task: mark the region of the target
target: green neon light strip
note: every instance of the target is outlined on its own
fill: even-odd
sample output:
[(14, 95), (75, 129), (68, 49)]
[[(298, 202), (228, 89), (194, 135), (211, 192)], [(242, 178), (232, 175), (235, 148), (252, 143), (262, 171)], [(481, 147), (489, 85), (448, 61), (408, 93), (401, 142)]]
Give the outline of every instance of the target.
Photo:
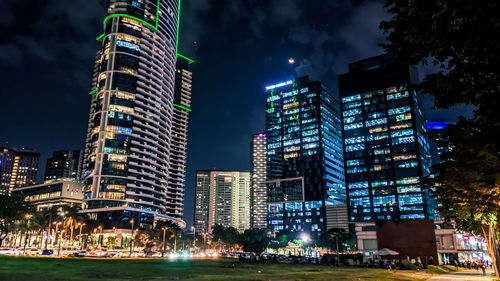
[(97, 92), (98, 90), (99, 89), (96, 89), (92, 90), (90, 93), (89, 91), (89, 95), (91, 95)]
[(155, 26), (143, 20), (133, 16), (125, 14), (112, 14), (106, 17), (105, 18), (103, 21), (103, 25), (105, 25), (108, 19), (112, 17), (118, 16), (131, 18), (143, 23), (149, 26), (155, 30), (158, 30), (159, 13), (160, 5), (160, 0), (158, 0), (157, 3), (157, 10), (156, 17)]
[(178, 54), (178, 50), (179, 34), (180, 18), (181, 4), (181, 0), (178, 0), (178, 4), (177, 19), (176, 36), (176, 41), (175, 50), (176, 54)]
[(151, 24), (143, 20), (136, 17), (125, 14), (114, 14), (107, 16), (103, 21), (104, 26), (109, 19), (112, 17), (116, 17), (116, 16), (132, 18), (133, 19), (143, 23), (149, 26), (155, 30), (157, 30), (157, 28)]
[(273, 95), (274, 89), (272, 89), (271, 92), (271, 108), (265, 111), (268, 113), (270, 113), (274, 112), (274, 108)]
[(103, 34), (99, 35), (96, 39), (96, 41), (100, 41), (105, 35), (106, 34)]
[(184, 59), (192, 63), (195, 61), (191, 59), (178, 53), (175, 55), (178, 55), (176, 56)]
[(181, 105), (175, 104), (172, 105), (182, 109), (186, 110), (190, 112), (193, 111), (189, 108), (185, 107)]

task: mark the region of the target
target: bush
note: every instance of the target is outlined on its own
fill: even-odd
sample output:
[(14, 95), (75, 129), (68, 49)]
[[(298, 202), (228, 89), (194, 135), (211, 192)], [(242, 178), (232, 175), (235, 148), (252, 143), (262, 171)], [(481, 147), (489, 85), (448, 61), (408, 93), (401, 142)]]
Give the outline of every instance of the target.
[(405, 260), (398, 263), (397, 268), (397, 269), (402, 270), (416, 270), (417, 268), (415, 264), (408, 262), (410, 261)]

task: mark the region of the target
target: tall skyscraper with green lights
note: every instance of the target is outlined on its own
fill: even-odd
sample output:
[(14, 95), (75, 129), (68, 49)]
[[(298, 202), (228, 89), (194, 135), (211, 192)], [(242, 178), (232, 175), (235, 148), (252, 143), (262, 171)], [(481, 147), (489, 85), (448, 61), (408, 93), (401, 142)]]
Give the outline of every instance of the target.
[(108, 0), (107, 13), (103, 20), (103, 34), (96, 38), (102, 46), (97, 53), (92, 91), (92, 99), (85, 151), (83, 180), (85, 184), (85, 196), (88, 208), (84, 212), (101, 224), (105, 230), (110, 229), (127, 234), (133, 228), (151, 228), (157, 220), (170, 220), (184, 226), (182, 218), (184, 190), (172, 176), (174, 165), (185, 165), (182, 163), (172, 164), (173, 139), (178, 132), (174, 132), (174, 120), (179, 110), (189, 112), (189, 103), (177, 104), (174, 96), (177, 58), (185, 56), (178, 54), (178, 44), (180, 5), (180, 0)]

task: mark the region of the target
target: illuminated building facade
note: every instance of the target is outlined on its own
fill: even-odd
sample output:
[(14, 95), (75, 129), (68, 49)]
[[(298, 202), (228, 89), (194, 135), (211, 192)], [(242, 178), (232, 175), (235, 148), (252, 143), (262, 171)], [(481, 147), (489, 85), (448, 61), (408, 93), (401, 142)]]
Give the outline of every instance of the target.
[(12, 148), (0, 147), (0, 193), (6, 194), (10, 194), (14, 188), (35, 184), (38, 170), (38, 166), (40, 157), (40, 153), (32, 150), (16, 149)]
[(251, 227), (254, 229), (263, 229), (267, 228), (267, 206), (266, 202), (267, 200), (266, 177), (266, 133), (260, 133), (252, 135), (251, 150)]
[(338, 100), (318, 81), (310, 81), (306, 76), (266, 87), (267, 100), (266, 105), (267, 163), (267, 196), (268, 228), (274, 232), (283, 231), (295, 232), (304, 231), (316, 237), (326, 234), (327, 222), (326, 205), (345, 205), (344, 169), (343, 165), (340, 111)]
[(61, 151), (57, 151), (53, 153), (52, 157), (48, 158), (46, 164), (46, 168), (44, 178), (44, 182), (49, 182), (62, 179), (76, 181), (80, 180), (82, 166), (83, 156), (83, 152), (79, 150), (63, 150)]
[[(169, 209), (176, 210), (181, 206), (180, 211), (182, 215), (183, 212), (183, 200), (185, 185), (186, 162), (188, 125), (188, 121), (191, 103), (192, 72), (189, 71), (189, 66), (193, 61), (183, 57), (178, 57), (176, 65), (174, 99), (171, 134), (170, 163), (168, 186), (168, 193), (172, 195), (173, 201), (167, 203)], [(170, 214), (174, 216), (179, 214)]]
[(38, 210), (43, 209), (50, 208), (53, 206), (59, 206), (63, 205), (72, 206), (77, 206), (81, 208), (84, 202), (84, 185), (70, 180), (59, 180), (56, 182), (52, 182), (41, 184), (22, 187), (14, 189), (12, 193), (19, 193), (26, 197), (26, 200), (32, 203)]
[(425, 134), (425, 123), (421, 107), (422, 103), (417, 92), (410, 88), (416, 81), (416, 72), (414, 68), (403, 65), (390, 56), (382, 55), (349, 64), (349, 72), (339, 76), (339, 90), (342, 106), (345, 166), (349, 216), (350, 222), (370, 222), (389, 220), (433, 218), (434, 206), (429, 197), (422, 189), (420, 184), (424, 176), (429, 174), (429, 146)]
[(215, 224), (219, 224), (225, 227), (233, 227), (241, 232), (250, 228), (250, 189), (251, 185), (250, 172), (238, 171), (200, 171), (197, 171), (195, 198), (195, 227), (197, 232), (202, 233), (211, 233), (212, 228)]
[(152, 0), (134, 1), (109, 0), (107, 7), (107, 15), (104, 19), (104, 33), (96, 38), (103, 47), (97, 52), (91, 105), (84, 159), (84, 171), (82, 179), (85, 185), (86, 213), (108, 230), (114, 228), (130, 232), (133, 219), (136, 228), (151, 228), (156, 220), (170, 220), (184, 227), (182, 218), (183, 208), (183, 191), (176, 186), (169, 186), (171, 163), (172, 138), (174, 107), (181, 106), (174, 103), (174, 88), (177, 57), (181, 56), (177, 52), (180, 5), (179, 0)]

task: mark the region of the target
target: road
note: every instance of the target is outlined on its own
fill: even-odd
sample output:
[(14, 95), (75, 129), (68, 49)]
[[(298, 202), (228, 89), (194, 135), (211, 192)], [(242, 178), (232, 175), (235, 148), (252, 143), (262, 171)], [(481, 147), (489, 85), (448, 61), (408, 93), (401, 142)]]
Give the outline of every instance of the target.
[(486, 272), (487, 276), (483, 276), (481, 270), (477, 271), (473, 270), (470, 271), (468, 270), (464, 271), (460, 271), (448, 274), (444, 274), (430, 278), (428, 281), (463, 281), (474, 281), (478, 280), (483, 281), (489, 280), (494, 280), (494, 278), (491, 274), (494, 272), (491, 270), (487, 270)]

